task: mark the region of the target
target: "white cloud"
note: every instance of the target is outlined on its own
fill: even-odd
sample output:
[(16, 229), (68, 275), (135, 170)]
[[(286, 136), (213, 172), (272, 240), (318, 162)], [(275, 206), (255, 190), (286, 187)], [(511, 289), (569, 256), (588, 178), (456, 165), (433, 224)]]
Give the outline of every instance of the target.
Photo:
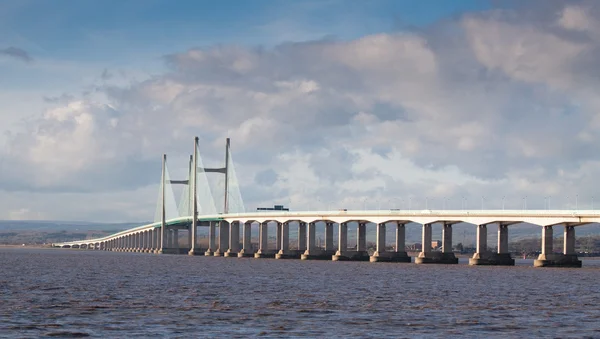
[[(472, 204), (482, 200), (490, 207), (500, 207), (502, 198), (517, 208), (527, 195), (529, 207), (542, 207), (546, 195), (591, 197), (599, 186), (591, 179), (600, 175), (596, 145), (599, 138), (600, 102), (595, 93), (600, 84), (593, 75), (600, 59), (591, 57), (600, 49), (600, 42), (589, 33), (597, 21), (595, 14), (572, 7), (561, 7), (535, 21), (520, 12), (498, 11), (471, 14), (420, 31), (371, 35), (348, 41), (327, 40), (284, 44), (269, 49), (234, 46), (215, 46), (175, 53), (166, 57), (169, 70), (140, 82), (98, 87), (103, 99), (78, 98), (52, 106), (25, 130), (11, 134), (7, 156), (12, 165), (0, 166), (7, 174), (0, 187), (12, 191), (59, 191), (64, 199), (77, 199), (100, 192), (115, 200), (106, 206), (124, 210), (115, 201), (135, 198), (159, 179), (161, 154), (167, 152), (173, 168), (180, 159), (179, 173), (184, 173), (193, 135), (199, 135), (206, 166), (223, 163), (223, 138), (231, 136), (236, 168), (248, 206), (291, 201), (295, 208), (315, 207), (315, 200), (360, 208), (365, 199), (391, 204), (393, 199), (424, 205), (425, 197), (432, 206)], [(149, 209), (137, 207), (126, 217), (144, 219)]]

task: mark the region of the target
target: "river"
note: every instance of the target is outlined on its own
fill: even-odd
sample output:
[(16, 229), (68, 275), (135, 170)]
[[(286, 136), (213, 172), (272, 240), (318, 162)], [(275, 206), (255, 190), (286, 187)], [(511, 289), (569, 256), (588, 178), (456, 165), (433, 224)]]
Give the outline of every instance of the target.
[(200, 257), (75, 250), (2, 248), (0, 254), (0, 337), (36, 338), (41, 337), (106, 337), (110, 338), (147, 337), (230, 337), (239, 338), (256, 337), (432, 338), (531, 337), (563, 338), (600, 337), (600, 260), (585, 260), (582, 269), (532, 268), (532, 260), (517, 260), (517, 267), (470, 267), (463, 258), (459, 265), (425, 265), (407, 264)]

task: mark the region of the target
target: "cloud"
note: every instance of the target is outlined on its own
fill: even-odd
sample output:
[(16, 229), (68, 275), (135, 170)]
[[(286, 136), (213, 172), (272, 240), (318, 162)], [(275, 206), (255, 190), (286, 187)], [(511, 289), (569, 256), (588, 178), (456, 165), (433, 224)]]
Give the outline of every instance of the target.
[(206, 166), (217, 166), (223, 163), (223, 141), (231, 136), (236, 169), (248, 207), (283, 202), (302, 208), (333, 202), (360, 209), (364, 203), (407, 206), (409, 198), (413, 208), (441, 207), (443, 202), (454, 208), (500, 207), (504, 201), (507, 208), (521, 208), (526, 198), (530, 207), (544, 208), (547, 196), (553, 196), (557, 207), (570, 207), (576, 194), (589, 201), (598, 187), (593, 179), (600, 174), (598, 151), (600, 116), (600, 101), (597, 97), (600, 41), (596, 28), (600, 17), (592, 1), (549, 5), (471, 13), (408, 32), (382, 33), (345, 41), (330, 39), (282, 44), (274, 47), (211, 46), (173, 53), (165, 57), (167, 71), (126, 85), (99, 85), (104, 101), (64, 96), (47, 102), (52, 105), (24, 130), (12, 133), (5, 159), (1, 188), (14, 191), (83, 192), (110, 192), (150, 188), (160, 174), (160, 154), (168, 153), (174, 176), (184, 176), (193, 135), (198, 135)]
[(33, 61), (33, 59), (29, 54), (28, 52), (22, 49), (15, 47), (11, 46), (3, 49), (0, 49), (0, 55), (4, 55), (10, 57), (29, 63)]

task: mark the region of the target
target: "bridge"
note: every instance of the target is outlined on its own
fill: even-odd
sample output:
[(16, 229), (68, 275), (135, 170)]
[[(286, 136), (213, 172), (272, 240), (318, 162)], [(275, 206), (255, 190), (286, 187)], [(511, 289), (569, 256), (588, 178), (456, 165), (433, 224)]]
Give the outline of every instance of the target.
[[(347, 210), (325, 211), (281, 211), (271, 210), (251, 212), (245, 212), (231, 157), (229, 138), (226, 143), (225, 167), (221, 168), (207, 168), (202, 165), (196, 136), (194, 143), (194, 152), (190, 159), (188, 178), (184, 180), (170, 180), (166, 163), (166, 155), (163, 155), (161, 185), (155, 222), (116, 233), (105, 237), (53, 244), (54, 247), (115, 251), (236, 257), (317, 260), (387, 262), (413, 262), (406, 252), (405, 239), (406, 224), (419, 224), (422, 230), (421, 250), (413, 261), (418, 264), (457, 264), (458, 260), (452, 250), (452, 226), (458, 223), (468, 223), (476, 227), (476, 251), (469, 261), (470, 265), (514, 265), (515, 261), (510, 255), (508, 247), (509, 227), (518, 227), (524, 223), (540, 226), (542, 234), (541, 254), (534, 262), (534, 266), (545, 267), (582, 267), (575, 251), (575, 228), (600, 222), (600, 211), (537, 210)], [(206, 173), (216, 173), (225, 175), (222, 211), (217, 211)], [(432, 227), (435, 223), (442, 226), (442, 241), (441, 252), (432, 248)], [(553, 250), (553, 233), (555, 227), (562, 227), (564, 243), (561, 253)], [(488, 251), (488, 226), (498, 228), (497, 252)], [(376, 227), (376, 249), (370, 255), (367, 250), (367, 227)], [(395, 227), (394, 247), (390, 250), (386, 245), (387, 227)], [(185, 185), (179, 204), (175, 203), (171, 185)], [(199, 227), (208, 231), (208, 242), (202, 248), (198, 241)], [(356, 228), (356, 244), (349, 244), (348, 234), (350, 225)], [(324, 231), (324, 244), (317, 244), (317, 223)], [(275, 244), (269, 243), (269, 225), (276, 227)], [(187, 244), (181, 247), (179, 231), (187, 232)], [(290, 227), (296, 227), (295, 245), (290, 240)], [(258, 244), (252, 243), (253, 230), (258, 233)], [(337, 227), (337, 246), (334, 248), (334, 227)]]

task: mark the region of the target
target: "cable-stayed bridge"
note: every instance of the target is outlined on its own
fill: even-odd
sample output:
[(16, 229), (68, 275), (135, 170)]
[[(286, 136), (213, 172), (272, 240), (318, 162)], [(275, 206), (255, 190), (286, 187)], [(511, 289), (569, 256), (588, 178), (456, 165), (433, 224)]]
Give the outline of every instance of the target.
[[(458, 260), (452, 250), (452, 224), (469, 223), (476, 227), (476, 252), (470, 260), (471, 265), (515, 265), (508, 250), (509, 228), (527, 223), (541, 226), (542, 236), (541, 252), (534, 266), (581, 267), (575, 249), (575, 228), (600, 221), (600, 213), (595, 211), (537, 210), (352, 210), (318, 211), (246, 211), (230, 150), (230, 139), (226, 139), (225, 164), (219, 168), (204, 168), (196, 137), (194, 141), (194, 150), (189, 163), (187, 178), (180, 180), (171, 179), (167, 166), (167, 157), (163, 154), (161, 181), (156, 213), (153, 223), (122, 231), (105, 237), (53, 244), (53, 247), (153, 253), (288, 259), (361, 260), (376, 262), (412, 262), (405, 249), (405, 226), (411, 222), (422, 226), (422, 244), (414, 263), (432, 263), (455, 264)], [(432, 228), (434, 224), (442, 225), (442, 250), (434, 250)], [(558, 226), (562, 226), (564, 243), (560, 252), (553, 249), (553, 231)], [(488, 226), (497, 227), (498, 241), (495, 252), (488, 249)], [(376, 242), (374, 252), (368, 253), (366, 237), (368, 227), (376, 227)], [(213, 192), (208, 177), (211, 172), (224, 176), (223, 186), (216, 186), (220, 192)], [(202, 245), (198, 242), (198, 228), (208, 228), (208, 242)], [(386, 234), (387, 227), (395, 227), (394, 246), (387, 246)], [(317, 243), (317, 223), (324, 224), (324, 243)], [(356, 243), (349, 244), (348, 229), (356, 226)], [(183, 185), (181, 197), (177, 202), (172, 185)], [(269, 224), (275, 225), (275, 244), (269, 242)], [(290, 237), (290, 227), (297, 227), (294, 242)], [(185, 233), (188, 242), (182, 246), (180, 232)], [(253, 229), (258, 233), (258, 242), (252, 242)], [(337, 239), (334, 243), (334, 226), (338, 228)]]

